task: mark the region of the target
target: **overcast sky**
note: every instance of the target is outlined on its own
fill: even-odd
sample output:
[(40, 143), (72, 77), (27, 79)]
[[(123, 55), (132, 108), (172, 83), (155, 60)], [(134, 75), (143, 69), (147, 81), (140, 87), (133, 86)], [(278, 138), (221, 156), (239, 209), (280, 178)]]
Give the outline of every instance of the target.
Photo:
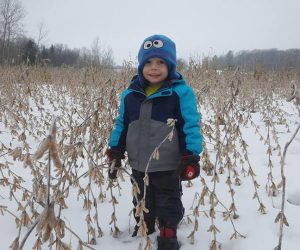
[(98, 36), (102, 45), (112, 48), (115, 61), (120, 65), (124, 59), (135, 59), (140, 45), (144, 38), (153, 34), (164, 34), (176, 41), (178, 57), (187, 59), (191, 56), (197, 56), (225, 53), (229, 50), (237, 51), (244, 50), (276, 48), (281, 49), (300, 48), (300, 0), (294, 0), (21, 0), (26, 12), (24, 23), (27, 36), (37, 39), (38, 33), (38, 25), (43, 22), (48, 34), (46, 40), (46, 45), (57, 43), (67, 44), (71, 48), (91, 47), (93, 40)]

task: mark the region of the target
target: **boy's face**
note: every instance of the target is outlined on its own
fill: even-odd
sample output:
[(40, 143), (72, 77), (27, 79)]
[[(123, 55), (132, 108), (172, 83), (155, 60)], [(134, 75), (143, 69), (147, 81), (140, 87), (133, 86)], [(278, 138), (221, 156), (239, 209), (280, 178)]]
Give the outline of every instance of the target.
[(168, 75), (168, 68), (166, 63), (163, 59), (157, 58), (152, 58), (148, 60), (144, 66), (143, 71), (143, 75), (146, 80), (152, 85), (160, 84), (161, 83), (167, 79)]

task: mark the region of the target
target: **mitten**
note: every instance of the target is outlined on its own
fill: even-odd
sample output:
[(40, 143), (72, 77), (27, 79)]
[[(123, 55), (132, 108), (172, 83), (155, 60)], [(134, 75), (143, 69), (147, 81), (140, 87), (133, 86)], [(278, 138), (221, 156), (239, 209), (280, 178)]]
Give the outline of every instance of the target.
[(111, 180), (115, 180), (117, 178), (116, 174), (117, 175), (118, 168), (122, 167), (121, 166), (121, 160), (125, 158), (124, 154), (119, 151), (110, 149), (107, 149), (106, 151), (106, 155), (109, 161), (109, 170), (108, 175)]
[(197, 155), (185, 155), (187, 156), (183, 156), (181, 160), (181, 163), (176, 172), (178, 177), (179, 175), (183, 181), (190, 180), (191, 180), (199, 176), (200, 172), (200, 167), (199, 163), (200, 157)]

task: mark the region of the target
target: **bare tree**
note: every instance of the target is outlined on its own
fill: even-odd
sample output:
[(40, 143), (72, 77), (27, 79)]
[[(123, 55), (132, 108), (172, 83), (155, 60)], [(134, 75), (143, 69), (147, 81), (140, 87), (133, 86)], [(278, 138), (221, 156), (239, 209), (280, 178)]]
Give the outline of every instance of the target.
[(40, 57), (39, 53), (41, 49), (41, 45), (43, 41), (47, 36), (48, 34), (47, 30), (45, 30), (45, 25), (42, 21), (38, 26), (38, 35), (36, 43), (37, 45), (38, 50), (37, 51), (35, 57), (35, 62), (36, 64), (39, 63)]
[(96, 66), (100, 66), (104, 68), (109, 68), (113, 67), (114, 64), (113, 53), (112, 49), (109, 47), (105, 47), (102, 45), (100, 43), (99, 37), (96, 37), (93, 42), (91, 46), (91, 61), (92, 65)]
[(48, 33), (49, 32), (45, 29), (45, 25), (42, 21), (38, 26), (38, 30), (37, 45), (38, 47), (42, 44), (43, 40), (47, 37)]
[(15, 39), (22, 31), (22, 26), (21, 21), (24, 17), (25, 15), (25, 11), (20, 1), (18, 0), (0, 0), (0, 26), (1, 42), (0, 46), (1, 52), (1, 62), (2, 62), (10, 56), (10, 45), (14, 38)]

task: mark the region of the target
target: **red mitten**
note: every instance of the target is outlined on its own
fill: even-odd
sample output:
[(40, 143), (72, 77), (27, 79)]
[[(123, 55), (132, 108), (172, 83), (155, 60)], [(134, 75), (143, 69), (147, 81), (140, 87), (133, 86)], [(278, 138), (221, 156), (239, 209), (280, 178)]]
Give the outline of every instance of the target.
[(195, 168), (193, 166), (189, 165), (190, 166), (187, 166), (185, 170), (184, 175), (186, 179), (191, 179), (195, 178), (196, 172)]
[(188, 155), (182, 157), (181, 163), (178, 169), (177, 170), (177, 175), (181, 177), (181, 180), (185, 181), (187, 180), (191, 180), (199, 176), (200, 172), (200, 167), (199, 163), (200, 157), (197, 155)]

